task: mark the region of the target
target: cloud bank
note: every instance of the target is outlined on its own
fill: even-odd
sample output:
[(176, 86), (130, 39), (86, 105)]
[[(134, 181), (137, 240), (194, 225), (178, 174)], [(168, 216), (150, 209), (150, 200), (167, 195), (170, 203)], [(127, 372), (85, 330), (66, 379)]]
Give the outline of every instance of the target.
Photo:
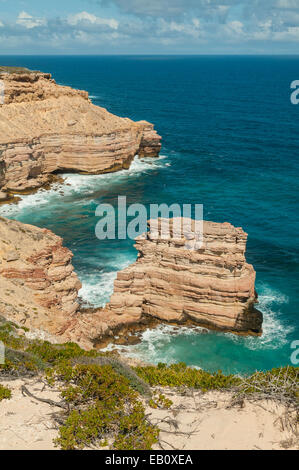
[[(26, 10), (19, 11), (13, 19), (5, 20), (0, 16), (0, 53), (99, 53), (192, 53), (196, 54), (213, 53), (299, 53), (299, 0), (121, 0), (87, 0), (81, 2), (85, 8), (80, 11), (71, 11), (67, 14), (52, 17), (50, 13), (45, 16), (33, 14), (29, 9), (31, 1), (25, 2)], [(102, 12), (113, 11), (113, 16), (108, 16)]]

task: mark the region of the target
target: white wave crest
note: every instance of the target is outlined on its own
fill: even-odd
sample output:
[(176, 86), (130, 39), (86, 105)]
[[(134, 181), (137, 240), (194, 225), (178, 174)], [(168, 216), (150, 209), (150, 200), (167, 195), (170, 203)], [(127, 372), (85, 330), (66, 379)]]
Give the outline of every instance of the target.
[[(218, 332), (210, 331), (208, 333), (213, 336), (216, 343), (219, 337), (224, 338), (250, 350), (275, 350), (281, 348), (289, 342), (288, 336), (294, 331), (292, 326), (285, 324), (279, 309), (279, 305), (288, 302), (288, 298), (278, 291), (265, 286), (260, 286), (259, 308), (262, 312), (264, 316), (263, 333), (262, 337), (241, 337), (230, 333), (226, 334)], [(157, 364), (159, 362), (166, 362), (168, 363), (177, 362), (178, 354), (176, 350), (178, 336), (193, 336), (192, 341), (195, 346), (200, 339), (200, 335), (208, 330), (198, 327), (188, 327), (174, 326), (161, 324), (156, 329), (148, 329), (141, 334), (141, 343), (136, 345), (124, 346), (109, 345), (107, 350), (111, 350), (116, 349), (126, 356)], [(165, 357), (165, 346), (167, 346), (167, 357)], [(180, 358), (184, 362), (184, 357)], [(196, 342), (193, 341), (197, 337)]]
[[(164, 161), (167, 157), (163, 156), (153, 159), (141, 159), (137, 156), (132, 163), (129, 170), (122, 170), (118, 172), (99, 175), (83, 175), (72, 173), (66, 173), (61, 176), (65, 179), (63, 183), (57, 183), (53, 184), (50, 190), (40, 189), (36, 193), (29, 195), (20, 195), (20, 201), (16, 204), (9, 204), (0, 206), (0, 215), (8, 217), (16, 217), (25, 213), (33, 207), (37, 209), (49, 205), (52, 207), (59, 205), (69, 197), (77, 195), (87, 196), (92, 194), (108, 185), (110, 187), (113, 185), (122, 184), (127, 180), (133, 177), (138, 177), (145, 173), (165, 166)], [(76, 202), (72, 200), (72, 205)]]

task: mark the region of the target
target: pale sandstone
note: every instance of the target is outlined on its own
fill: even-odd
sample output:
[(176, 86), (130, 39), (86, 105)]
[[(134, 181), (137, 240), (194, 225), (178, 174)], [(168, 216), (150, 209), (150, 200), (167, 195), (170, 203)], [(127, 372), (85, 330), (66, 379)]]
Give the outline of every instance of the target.
[(71, 251), (62, 246), (62, 239), (46, 229), (42, 229), (10, 220), (0, 218), (0, 315), (11, 321), (31, 329), (41, 329), (53, 335), (57, 334), (62, 325), (77, 312), (79, 305), (77, 301), (78, 294), (81, 284), (71, 265), (72, 255)]
[(120, 316), (129, 314), (140, 320), (144, 315), (154, 317), (163, 321), (181, 323), (192, 322), (203, 326), (241, 333), (261, 333), (262, 314), (254, 308), (257, 298), (255, 290), (255, 272), (253, 266), (247, 263), (245, 257), (247, 235), (241, 228), (237, 228), (228, 223), (203, 222), (203, 243), (193, 240), (194, 222), (192, 220), (192, 230), (178, 238), (173, 237), (173, 221), (171, 221), (169, 238), (161, 239), (161, 224), (153, 223), (149, 232), (136, 239), (136, 247), (139, 253), (137, 262), (118, 273), (114, 286), (114, 291), (107, 309)]
[(88, 350), (104, 338), (112, 337), (121, 329), (146, 324), (153, 318), (166, 322), (189, 323), (244, 334), (261, 333), (262, 314), (253, 307), (256, 301), (255, 284), (255, 272), (252, 266), (246, 263), (245, 255), (247, 235), (241, 228), (236, 228), (228, 223), (222, 224), (204, 221), (203, 244), (199, 249), (195, 240), (190, 246), (191, 234), (181, 238), (162, 239), (151, 231), (136, 240), (136, 246), (139, 252), (138, 260), (129, 267), (118, 273), (110, 303), (105, 308), (89, 312), (79, 311), (78, 294), (81, 284), (71, 265), (72, 253), (62, 245), (62, 239), (48, 230), (0, 218), (0, 315), (20, 325), (30, 328), (37, 335), (50, 334), (57, 342), (74, 341)]
[(135, 122), (127, 118), (121, 118), (111, 114), (105, 109), (94, 105), (90, 102), (87, 92), (57, 85), (50, 75), (39, 72), (5, 73), (0, 71), (0, 78), (5, 86), (4, 104), (0, 106), (0, 188), (4, 191), (15, 192), (34, 189), (51, 182), (51, 173), (72, 171), (88, 174), (100, 174), (129, 168), (134, 157), (138, 154), (143, 157), (158, 157), (161, 147), (161, 138), (154, 129), (152, 124), (145, 121)]

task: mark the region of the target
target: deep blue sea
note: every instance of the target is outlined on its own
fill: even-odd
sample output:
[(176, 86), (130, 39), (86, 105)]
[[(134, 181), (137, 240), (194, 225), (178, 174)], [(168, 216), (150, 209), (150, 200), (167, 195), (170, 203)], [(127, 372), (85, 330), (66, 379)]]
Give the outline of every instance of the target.
[(260, 338), (243, 338), (232, 335), (184, 328), (179, 330), (166, 326), (144, 332), (141, 344), (125, 348), (128, 353), (156, 363), (184, 361), (189, 364), (213, 371), (248, 373), (258, 369), (266, 369), (290, 363), (292, 341), (299, 340), (298, 240), (299, 228), (298, 181), (299, 167), (299, 107), (290, 103), (290, 83), (299, 78), (299, 57), (241, 57), (237, 56), (161, 57), (144, 56), (112, 57), (7, 57), (0, 57), (0, 64), (28, 67), (52, 73), (57, 83), (87, 90), (93, 102), (120, 116), (153, 122), (163, 138), (162, 156), (159, 160), (134, 161), (130, 170), (110, 175), (93, 176), (65, 175), (65, 185), (24, 197), (18, 206), (2, 206), (0, 213), (27, 223), (49, 228), (64, 238), (65, 244), (74, 252), (74, 265), (83, 283), (81, 295), (84, 304), (103, 305), (109, 300), (117, 271), (135, 261), (136, 253), (131, 240), (113, 241), (99, 241), (95, 235), (96, 218), (95, 209), (99, 203), (106, 202), (116, 205), (118, 195), (127, 196), (128, 203), (196, 203), (204, 205), (204, 219), (220, 222), (228, 221), (249, 233), (247, 260), (254, 265), (257, 275), (257, 288), (260, 303), (258, 307), (264, 314), (264, 335)]

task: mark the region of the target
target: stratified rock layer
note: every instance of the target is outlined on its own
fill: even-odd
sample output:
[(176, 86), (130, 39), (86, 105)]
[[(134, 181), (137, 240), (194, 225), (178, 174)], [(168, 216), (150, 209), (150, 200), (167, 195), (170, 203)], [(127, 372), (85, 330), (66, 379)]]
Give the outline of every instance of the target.
[(81, 284), (73, 269), (71, 262), (73, 256), (70, 250), (62, 246), (62, 239), (55, 235), (51, 231), (24, 224), (11, 220), (0, 218), (0, 315), (23, 326), (30, 328), (41, 329), (51, 334), (56, 335), (67, 320), (77, 312), (79, 306), (77, 300), (78, 294)]
[(61, 237), (54, 235), (51, 231), (0, 217), (0, 316), (30, 329), (30, 334), (37, 338), (41, 338), (60, 343), (70, 341), (76, 342), (86, 349), (90, 349), (99, 338), (110, 336), (119, 328), (131, 325), (135, 322), (135, 318), (125, 314), (121, 317), (109, 311), (98, 310), (91, 313), (79, 311), (78, 294), (81, 284), (75, 272), (71, 262), (73, 256), (71, 251), (63, 246)]
[(255, 272), (253, 266), (246, 263), (245, 257), (247, 234), (240, 228), (236, 228), (228, 223), (203, 222), (203, 244), (194, 241), (194, 220), (191, 224), (191, 230), (180, 238), (173, 238), (173, 225), (171, 220), (170, 235), (167, 239), (161, 238), (161, 224), (153, 222), (150, 231), (137, 239), (136, 244), (139, 255), (137, 262), (118, 273), (114, 288), (114, 293), (107, 308), (116, 315), (131, 315), (138, 322), (145, 315), (154, 317), (163, 321), (180, 323), (191, 322), (207, 327), (243, 333), (261, 333), (262, 314), (253, 307), (256, 301), (255, 284)]
[(113, 115), (103, 108), (97, 107), (90, 102), (87, 92), (57, 85), (50, 75), (39, 72), (21, 71), (17, 73), (0, 72), (0, 79), (4, 87), (4, 104), (0, 105), (0, 190), (15, 193), (21, 191), (34, 189), (51, 182), (51, 173), (71, 171), (89, 174), (97, 174), (116, 171), (129, 168), (134, 157), (138, 154), (143, 157), (158, 157), (161, 147), (161, 138), (150, 123), (143, 121), (136, 123), (127, 118), (121, 118)]
[(147, 234), (137, 239), (136, 244), (139, 254), (138, 261), (118, 274), (111, 301), (105, 308), (89, 312), (79, 311), (78, 294), (81, 284), (71, 265), (72, 253), (62, 245), (62, 239), (46, 229), (42, 229), (15, 221), (0, 218), (0, 316), (32, 330), (37, 335), (59, 342), (74, 341), (88, 350), (104, 338), (111, 337), (120, 330), (147, 324), (153, 318), (167, 322), (199, 324), (206, 327), (243, 333), (261, 333), (262, 315), (253, 307), (256, 300), (255, 285), (255, 272), (252, 266), (246, 263), (245, 254), (247, 236), (241, 228), (236, 228), (228, 223), (203, 222), (203, 245), (194, 240), (194, 226), (180, 238), (173, 238), (173, 228), (171, 224), (169, 238), (162, 239), (160, 235), (160, 224), (155, 223)]

